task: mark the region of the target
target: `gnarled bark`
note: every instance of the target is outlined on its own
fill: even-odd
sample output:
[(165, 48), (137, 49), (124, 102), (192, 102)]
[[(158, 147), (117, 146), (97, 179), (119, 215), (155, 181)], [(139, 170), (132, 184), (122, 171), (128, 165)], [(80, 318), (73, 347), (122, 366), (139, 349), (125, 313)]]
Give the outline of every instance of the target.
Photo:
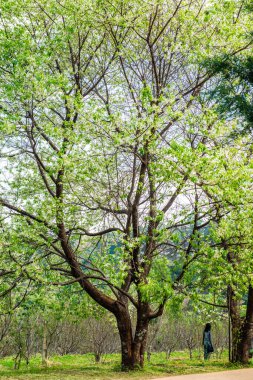
[(142, 308), (139, 310), (137, 310), (137, 317), (136, 328), (133, 336), (133, 330), (131, 318), (128, 309), (122, 307), (118, 314), (116, 313), (117, 324), (120, 336), (121, 344), (121, 349), (122, 357), (121, 366), (123, 371), (126, 371), (138, 368), (142, 368), (144, 364), (144, 355), (146, 347), (149, 321), (147, 314), (144, 314)]
[(234, 292), (231, 287), (228, 288), (229, 306), (229, 312), (231, 320), (232, 332), (232, 354), (230, 359), (232, 363), (239, 362), (245, 364), (247, 364), (249, 360), (249, 352), (251, 340), (253, 336), (253, 289), (250, 284), (248, 290), (248, 295), (246, 316), (242, 318), (240, 315), (240, 312), (238, 302), (235, 298)]

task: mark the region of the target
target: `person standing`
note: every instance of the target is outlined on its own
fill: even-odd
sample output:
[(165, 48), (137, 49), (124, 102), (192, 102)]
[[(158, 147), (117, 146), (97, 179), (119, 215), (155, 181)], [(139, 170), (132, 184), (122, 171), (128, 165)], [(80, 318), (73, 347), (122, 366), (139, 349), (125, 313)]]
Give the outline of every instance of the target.
[(204, 330), (203, 334), (203, 338), (204, 354), (204, 359), (207, 360), (210, 356), (210, 355), (214, 350), (212, 345), (211, 336), (211, 324), (209, 323), (207, 323)]

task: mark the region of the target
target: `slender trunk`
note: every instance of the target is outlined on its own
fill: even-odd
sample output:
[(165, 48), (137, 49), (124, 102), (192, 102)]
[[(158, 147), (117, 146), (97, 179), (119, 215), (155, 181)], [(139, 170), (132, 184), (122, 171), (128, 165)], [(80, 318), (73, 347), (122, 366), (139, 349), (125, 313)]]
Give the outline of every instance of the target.
[(43, 334), (42, 351), (42, 364), (43, 366), (47, 366), (48, 355), (47, 342), (47, 330), (46, 323), (44, 323), (43, 326)]
[(21, 351), (19, 351), (15, 358), (14, 367), (15, 370), (20, 368), (21, 360), (21, 355), (22, 357)]
[(151, 347), (149, 347), (147, 353), (147, 361), (150, 362), (151, 358), (151, 353), (152, 355), (151, 351)]
[(167, 348), (166, 355), (166, 360), (170, 360), (169, 359), (171, 355), (172, 350), (170, 347), (168, 350)]
[(101, 361), (101, 354), (99, 352), (95, 352), (94, 354), (95, 358), (95, 362), (98, 363)]

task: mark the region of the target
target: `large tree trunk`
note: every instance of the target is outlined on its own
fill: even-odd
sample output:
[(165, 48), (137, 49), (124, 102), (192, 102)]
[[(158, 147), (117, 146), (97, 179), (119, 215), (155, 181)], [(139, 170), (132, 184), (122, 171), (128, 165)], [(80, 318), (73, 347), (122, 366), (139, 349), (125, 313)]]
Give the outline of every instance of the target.
[(125, 312), (116, 316), (117, 320), (117, 323), (120, 337), (121, 345), (121, 366), (122, 370), (128, 370), (133, 369), (132, 362), (132, 345), (133, 343), (132, 328), (130, 316), (127, 310)]
[(249, 353), (253, 331), (252, 332), (253, 326), (253, 289), (251, 285), (250, 284), (248, 291), (247, 310), (245, 319), (243, 319), (240, 331), (240, 338), (238, 342), (237, 353), (237, 361), (238, 361), (244, 364), (247, 364), (249, 360)]
[(149, 321), (141, 311), (139, 312), (138, 312), (136, 329), (135, 334), (133, 345), (133, 359), (134, 367), (140, 367), (142, 368), (144, 364), (144, 356), (147, 342), (147, 338)]
[(235, 296), (231, 286), (228, 290), (229, 302), (229, 311), (231, 320), (232, 332), (232, 349), (231, 362), (239, 362), (245, 364), (247, 364), (249, 360), (249, 353), (250, 345), (253, 334), (253, 289), (250, 284), (248, 291), (248, 295), (246, 316), (241, 319), (238, 301), (235, 300)]
[(121, 367), (123, 371), (127, 371), (143, 367), (144, 363), (144, 356), (147, 340), (148, 326), (149, 320), (143, 316), (138, 312), (137, 315), (137, 321), (135, 333), (134, 338), (133, 335), (132, 322), (129, 313), (127, 309), (125, 309), (124, 312), (122, 311), (116, 316), (118, 328), (120, 336), (121, 344), (121, 352), (122, 356)]

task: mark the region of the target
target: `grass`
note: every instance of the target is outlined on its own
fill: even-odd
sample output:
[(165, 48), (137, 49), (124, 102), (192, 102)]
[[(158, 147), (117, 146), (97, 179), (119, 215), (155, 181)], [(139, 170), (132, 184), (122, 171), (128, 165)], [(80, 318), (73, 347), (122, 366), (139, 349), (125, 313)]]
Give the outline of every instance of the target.
[[(224, 358), (218, 360), (214, 357), (205, 362), (199, 358), (196, 351), (192, 360), (189, 359), (186, 352), (174, 352), (168, 362), (165, 358), (165, 353), (156, 353), (152, 355), (150, 363), (146, 363), (143, 370), (136, 371), (129, 373), (122, 373), (119, 366), (120, 358), (119, 354), (106, 355), (99, 364), (95, 364), (93, 355), (89, 354), (83, 355), (77, 355), (55, 356), (51, 357), (47, 368), (41, 367), (41, 359), (39, 355), (32, 358), (29, 365), (22, 363), (19, 370), (13, 370), (14, 362), (12, 357), (4, 358), (0, 360), (0, 380), (33, 380), (37, 379), (46, 380), (108, 380), (113, 379), (121, 380), (134, 379), (143, 380), (166, 376), (195, 373), (211, 372), (224, 370), (241, 368), (240, 366), (232, 365)], [(253, 362), (249, 365), (253, 367)]]

